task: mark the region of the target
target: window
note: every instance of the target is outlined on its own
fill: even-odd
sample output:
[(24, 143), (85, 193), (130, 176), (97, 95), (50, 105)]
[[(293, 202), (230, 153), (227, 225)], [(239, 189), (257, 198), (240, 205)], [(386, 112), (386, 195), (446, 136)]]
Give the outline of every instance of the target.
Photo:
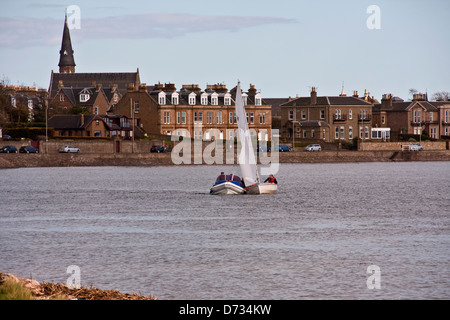
[(164, 124), (170, 124), (170, 113), (169, 111), (165, 111), (164, 114)]
[(247, 112), (245, 113), (246, 117), (246, 121), (248, 125), (249, 122), (249, 113)]
[(416, 123), (420, 123), (421, 121), (421, 111), (419, 110), (414, 110), (414, 122)]
[(80, 102), (86, 102), (90, 99), (90, 95), (85, 93), (81, 93), (83, 94), (80, 94)]
[(233, 124), (233, 112), (230, 112), (229, 115), (229, 123), (232, 124)]
[(234, 123), (237, 123), (236, 111), (235, 113), (234, 111)]
[(186, 124), (186, 112), (181, 112), (181, 122), (182, 124)]
[(250, 115), (250, 123), (253, 124), (254, 122), (254, 112), (251, 112)]
[(177, 112), (177, 124), (180, 124), (181, 122), (181, 113), (179, 112)]
[(213, 93), (211, 96), (211, 104), (214, 105), (218, 105), (218, 97), (217, 93)]
[(301, 111), (301, 116), (304, 121), (306, 118), (306, 111), (304, 110)]
[(212, 124), (213, 122), (213, 112), (207, 112), (207, 116), (206, 121), (207, 124)]
[(349, 119), (351, 120), (353, 118), (352, 115), (352, 109), (349, 109)]
[(361, 139), (363, 139), (363, 128), (361, 125), (359, 128), (360, 134), (359, 134)]
[(99, 114), (99, 110), (98, 106), (95, 106), (94, 109), (94, 113), (98, 115)]
[(205, 94), (201, 96), (201, 104), (203, 105), (207, 105), (208, 103), (208, 96)]
[(101, 132), (99, 131), (94, 131), (94, 137), (101, 137)]
[(134, 111), (135, 113), (139, 113), (140, 108), (139, 105), (139, 101), (135, 101), (134, 104)]
[(339, 139), (339, 128), (337, 125), (335, 128), (335, 138), (336, 140)]
[(381, 118), (381, 123), (384, 124), (385, 124), (385, 115), (382, 115)]
[(244, 105), (247, 105), (247, 99), (248, 97), (246, 93), (243, 93), (242, 96), (242, 100), (243, 98)]
[(224, 98), (224, 105), (231, 105), (231, 95), (228, 93), (227, 93)]
[(222, 121), (222, 112), (216, 112), (216, 124), (220, 124), (224, 123)]
[(326, 130), (324, 129), (322, 129), (322, 139), (325, 140), (326, 138)]
[(314, 138), (315, 136), (315, 129), (311, 129), (311, 138)]
[(178, 93), (173, 93), (171, 99), (171, 103), (174, 105), (178, 105), (179, 103), (179, 98)]
[(307, 136), (307, 132), (304, 128), (303, 133), (303, 138), (306, 138)]
[(65, 101), (64, 96), (63, 94), (60, 94), (60, 101), (63, 102)]
[(351, 125), (349, 128), (349, 139), (353, 139), (353, 129)]
[(265, 124), (266, 122), (266, 114), (265, 112), (261, 112), (260, 115), (260, 124)]
[(340, 129), (340, 139), (344, 139), (345, 137), (344, 130), (344, 126), (341, 126)]
[(323, 109), (321, 110), (320, 111), (320, 119), (325, 119), (325, 110)]
[(429, 115), (429, 121), (432, 122), (433, 122), (433, 112), (430, 112)]
[(445, 120), (444, 118), (445, 123), (449, 123), (450, 121), (450, 110), (446, 110), (445, 113)]
[(369, 127), (367, 126), (365, 126), (365, 138), (368, 139), (369, 139)]
[(259, 106), (260, 104), (261, 106), (261, 98), (256, 98), (255, 101), (255, 105)]
[(290, 110), (289, 113), (289, 120), (293, 120), (294, 118), (294, 110)]
[(203, 122), (203, 112), (194, 112), (194, 124), (202, 124)]
[(160, 92), (158, 95), (159, 99), (159, 104), (161, 105), (165, 105), (166, 103), (166, 96), (164, 92)]
[(196, 103), (196, 97), (195, 93), (191, 93), (190, 95), (189, 93), (189, 105), (195, 105)]
[(342, 117), (342, 111), (339, 109), (338, 108), (335, 112), (335, 119), (341, 119)]
[(202, 130), (195, 130), (194, 133), (194, 139), (198, 139), (201, 140), (202, 138)]

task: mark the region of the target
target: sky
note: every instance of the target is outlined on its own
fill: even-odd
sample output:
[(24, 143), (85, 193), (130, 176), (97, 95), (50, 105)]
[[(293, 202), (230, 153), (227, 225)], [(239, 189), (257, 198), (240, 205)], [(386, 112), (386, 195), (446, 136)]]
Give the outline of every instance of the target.
[(312, 87), (316, 87), (318, 95), (339, 95), (343, 87), (346, 94), (351, 95), (356, 90), (361, 97), (366, 90), (378, 100), (387, 92), (406, 100), (411, 99), (410, 88), (430, 95), (442, 91), (450, 91), (450, 1), (446, 0), (318, 0), (314, 1), (292, 0), (149, 0), (101, 0), (95, 1), (53, 0), (0, 0), (0, 78), (11, 83), (48, 89), (51, 71), (57, 72), (65, 12), (69, 8), (68, 17), (77, 72), (134, 72), (139, 68), (141, 82), (151, 85), (157, 83), (174, 83), (179, 90), (183, 84), (198, 84), (204, 89), (208, 84), (225, 83), (230, 90), (239, 80), (244, 90), (253, 83), (265, 98), (282, 98), (308, 95)]

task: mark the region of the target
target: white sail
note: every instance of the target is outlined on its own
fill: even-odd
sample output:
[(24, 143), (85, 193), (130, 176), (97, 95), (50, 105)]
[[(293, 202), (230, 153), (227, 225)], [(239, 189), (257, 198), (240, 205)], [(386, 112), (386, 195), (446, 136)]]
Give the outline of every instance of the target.
[(238, 124), (238, 131), (241, 144), (241, 148), (239, 156), (239, 162), (241, 170), (241, 174), (247, 186), (259, 183), (256, 160), (254, 152), (255, 152), (252, 144), (251, 137), (246, 118), (240, 85), (239, 81), (236, 90), (235, 106), (236, 112), (236, 116)]

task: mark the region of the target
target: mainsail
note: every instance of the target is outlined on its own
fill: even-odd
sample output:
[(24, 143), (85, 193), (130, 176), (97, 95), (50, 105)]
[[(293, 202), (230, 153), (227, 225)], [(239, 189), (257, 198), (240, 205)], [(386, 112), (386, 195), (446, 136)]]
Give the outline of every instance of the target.
[(236, 112), (236, 116), (238, 124), (238, 131), (241, 144), (241, 148), (239, 156), (239, 162), (241, 170), (241, 174), (247, 186), (259, 183), (259, 180), (257, 170), (257, 166), (253, 147), (251, 137), (246, 118), (240, 83), (239, 81), (236, 90), (235, 106)]

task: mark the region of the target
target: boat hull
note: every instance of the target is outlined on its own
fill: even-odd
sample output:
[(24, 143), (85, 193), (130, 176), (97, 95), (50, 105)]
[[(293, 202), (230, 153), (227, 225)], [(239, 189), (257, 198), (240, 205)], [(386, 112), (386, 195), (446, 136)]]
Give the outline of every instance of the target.
[(277, 184), (267, 183), (263, 183), (259, 184), (256, 184), (248, 187), (247, 189), (247, 193), (250, 194), (273, 194), (277, 192)]
[(245, 189), (232, 182), (222, 182), (224, 183), (217, 184), (213, 186), (210, 190), (210, 194), (217, 195), (225, 195), (238, 194), (242, 194), (246, 193)]

